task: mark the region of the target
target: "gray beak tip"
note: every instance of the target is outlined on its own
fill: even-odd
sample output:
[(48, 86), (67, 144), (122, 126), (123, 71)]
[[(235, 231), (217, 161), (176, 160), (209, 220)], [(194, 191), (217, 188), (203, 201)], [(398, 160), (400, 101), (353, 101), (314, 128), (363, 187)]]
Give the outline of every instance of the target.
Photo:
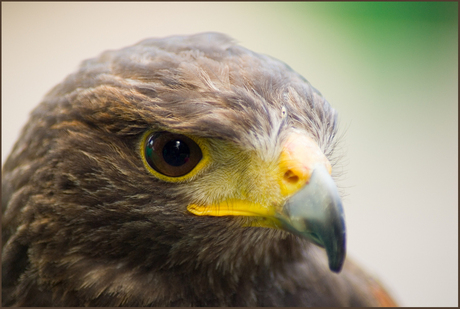
[(342, 240), (343, 238), (343, 242), (339, 245), (339, 248), (327, 250), (326, 248), (329, 262), (329, 267), (331, 271), (338, 273), (341, 271), (346, 255), (346, 248), (345, 235), (343, 235)]

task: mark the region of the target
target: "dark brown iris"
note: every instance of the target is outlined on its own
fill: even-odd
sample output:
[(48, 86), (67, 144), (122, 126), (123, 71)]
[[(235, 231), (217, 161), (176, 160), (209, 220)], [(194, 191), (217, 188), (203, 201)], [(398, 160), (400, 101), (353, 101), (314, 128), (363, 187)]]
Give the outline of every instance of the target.
[(166, 132), (155, 132), (148, 136), (145, 143), (145, 157), (147, 162), (153, 169), (162, 174), (172, 177), (178, 177), (183, 176), (190, 172), (200, 161), (202, 157), (202, 153), (200, 147), (191, 139), (183, 135)]

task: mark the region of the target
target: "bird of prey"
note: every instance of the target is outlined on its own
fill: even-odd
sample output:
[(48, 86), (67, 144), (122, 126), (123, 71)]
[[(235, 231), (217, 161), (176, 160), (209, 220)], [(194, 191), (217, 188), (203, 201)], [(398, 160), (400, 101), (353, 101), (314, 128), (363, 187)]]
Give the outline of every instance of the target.
[(375, 306), (396, 304), (378, 281), (345, 258), (346, 232), (341, 199), (333, 178), (337, 162), (333, 154), (337, 139), (337, 113), (310, 83), (284, 63), (241, 47), (225, 34), (203, 33), (194, 35), (147, 39), (133, 46), (104, 52), (99, 57), (84, 61), (78, 70), (50, 91), (32, 114), (2, 169), (2, 306)]

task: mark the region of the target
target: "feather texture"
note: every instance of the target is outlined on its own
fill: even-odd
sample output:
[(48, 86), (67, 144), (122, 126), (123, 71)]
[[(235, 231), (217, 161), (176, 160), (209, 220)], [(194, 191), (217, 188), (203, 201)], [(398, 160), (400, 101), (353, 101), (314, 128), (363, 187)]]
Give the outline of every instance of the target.
[[(225, 217), (198, 217), (187, 213), (186, 206), (195, 199), (203, 199), (211, 191), (221, 195), (230, 194), (224, 184), (230, 178), (241, 183), (237, 176), (251, 170), (251, 158), (259, 158), (261, 163), (276, 159), (287, 131), (294, 129), (308, 134), (317, 141), (328, 157), (332, 156), (337, 128), (337, 113), (314, 87), (282, 62), (250, 51), (235, 44), (231, 38), (217, 32), (146, 40), (121, 50), (107, 51), (96, 58), (84, 61), (79, 69), (50, 91), (34, 112), (2, 168), (3, 306), (302, 306), (379, 305), (378, 295), (387, 295), (377, 283), (348, 260), (339, 276), (330, 272), (322, 249), (283, 231), (263, 228), (241, 227), (241, 219)], [(190, 181), (178, 183), (164, 182), (149, 174), (143, 166), (139, 153), (140, 137), (148, 130), (164, 130), (208, 139), (219, 160)]]

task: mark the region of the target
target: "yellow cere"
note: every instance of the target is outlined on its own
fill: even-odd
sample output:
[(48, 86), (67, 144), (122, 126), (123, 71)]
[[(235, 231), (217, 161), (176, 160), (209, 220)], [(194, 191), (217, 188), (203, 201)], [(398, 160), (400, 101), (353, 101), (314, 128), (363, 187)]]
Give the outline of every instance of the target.
[(142, 136), (140, 145), (139, 150), (144, 165), (147, 170), (156, 177), (162, 180), (169, 182), (181, 182), (189, 180), (199, 173), (202, 169), (208, 165), (210, 161), (209, 147), (205, 139), (197, 137), (184, 134), (183, 135), (191, 139), (200, 147), (202, 154), (202, 158), (195, 168), (187, 174), (182, 176), (176, 177), (172, 177), (164, 175), (158, 172), (151, 167), (148, 163), (145, 157), (145, 153), (144, 149), (146, 140), (154, 131), (148, 131)]
[(330, 174), (331, 172), (331, 164), (321, 150), (317, 143), (308, 136), (295, 133), (290, 135), (285, 144), (281, 153), (279, 164), (280, 170), (283, 175), (279, 178), (280, 180), (279, 184), (283, 196), (290, 196), (302, 188), (309, 180), (314, 169), (319, 165), (324, 165)]

